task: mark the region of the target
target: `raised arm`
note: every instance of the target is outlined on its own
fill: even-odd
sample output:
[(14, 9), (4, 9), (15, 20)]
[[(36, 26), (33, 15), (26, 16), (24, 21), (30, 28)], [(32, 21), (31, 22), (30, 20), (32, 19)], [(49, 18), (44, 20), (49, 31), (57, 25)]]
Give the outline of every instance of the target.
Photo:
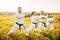
[(27, 14), (27, 15), (24, 16), (26, 17), (31, 17), (32, 15), (31, 14)]

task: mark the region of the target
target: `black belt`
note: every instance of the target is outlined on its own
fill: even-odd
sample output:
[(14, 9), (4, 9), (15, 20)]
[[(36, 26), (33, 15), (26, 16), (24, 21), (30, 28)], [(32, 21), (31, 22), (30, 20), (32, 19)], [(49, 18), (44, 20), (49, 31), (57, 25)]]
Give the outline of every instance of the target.
[(44, 22), (40, 22), (43, 23), (46, 28), (47, 26), (45, 22)]
[[(20, 27), (25, 25), (21, 24), (20, 24), (16, 22), (17, 25), (19, 25), (19, 29), (22, 29)], [(25, 27), (24, 26), (24, 28), (25, 28)]]
[(35, 28), (37, 28), (37, 23), (32, 22), (34, 25), (35, 23)]

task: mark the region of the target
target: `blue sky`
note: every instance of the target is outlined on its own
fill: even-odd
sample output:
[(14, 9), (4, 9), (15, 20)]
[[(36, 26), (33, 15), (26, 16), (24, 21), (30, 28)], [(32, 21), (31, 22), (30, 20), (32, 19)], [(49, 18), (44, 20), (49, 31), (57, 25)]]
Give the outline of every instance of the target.
[(39, 11), (43, 10), (47, 12), (60, 12), (60, 0), (0, 0), (0, 11), (11, 11), (16, 12), (17, 11), (17, 7), (21, 6), (24, 12), (32, 11), (36, 10), (34, 11), (41, 12)]

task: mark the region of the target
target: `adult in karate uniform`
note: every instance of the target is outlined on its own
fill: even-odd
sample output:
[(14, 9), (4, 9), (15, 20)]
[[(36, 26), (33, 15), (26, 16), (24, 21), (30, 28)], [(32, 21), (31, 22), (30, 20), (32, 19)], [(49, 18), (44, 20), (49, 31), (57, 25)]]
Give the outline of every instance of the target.
[(22, 8), (20, 7), (18, 7), (18, 12), (16, 14), (16, 23), (15, 23), (13, 28), (8, 32), (8, 36), (9, 35), (15, 32), (16, 31), (18, 30), (16, 29), (23, 29), (25, 32), (26, 36), (30, 35), (28, 33), (28, 32), (27, 28), (24, 26), (23, 22), (25, 17), (29, 16), (27, 14), (26, 16), (23, 12), (22, 14)]

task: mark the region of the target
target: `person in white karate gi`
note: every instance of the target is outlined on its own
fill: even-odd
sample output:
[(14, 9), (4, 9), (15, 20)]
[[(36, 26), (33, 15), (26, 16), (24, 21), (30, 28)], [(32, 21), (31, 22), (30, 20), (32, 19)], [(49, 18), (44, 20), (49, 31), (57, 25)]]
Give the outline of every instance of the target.
[(41, 27), (42, 29), (42, 26), (44, 26), (46, 30), (47, 28), (46, 21), (44, 21), (48, 19), (46, 18), (49, 17), (44, 15), (44, 11), (41, 11), (39, 18), (40, 22), (39, 25), (39, 29), (41, 33), (42, 31)]
[(52, 30), (54, 29), (53, 20), (54, 20), (53, 16), (49, 16), (48, 14), (47, 25), (47, 29), (49, 26), (51, 31)]
[(24, 30), (25, 31), (25, 35), (28, 36), (29, 35), (28, 32), (27, 28), (24, 26), (23, 22), (25, 17), (28, 17), (28, 15), (26, 15), (23, 13), (22, 12), (22, 8), (20, 7), (18, 7), (18, 13), (16, 13), (16, 23), (15, 23), (13, 28), (8, 32), (8, 36), (9, 35), (15, 32), (16, 31), (18, 30), (16, 29), (20, 29), (20, 28)]
[(32, 14), (32, 18), (31, 16), (32, 22), (30, 28), (29, 26), (29, 31), (33, 29), (33, 28), (37, 30), (40, 31), (38, 30), (39, 26), (37, 23), (37, 21), (39, 18), (39, 16), (36, 16), (36, 12), (34, 11), (30, 14)]

